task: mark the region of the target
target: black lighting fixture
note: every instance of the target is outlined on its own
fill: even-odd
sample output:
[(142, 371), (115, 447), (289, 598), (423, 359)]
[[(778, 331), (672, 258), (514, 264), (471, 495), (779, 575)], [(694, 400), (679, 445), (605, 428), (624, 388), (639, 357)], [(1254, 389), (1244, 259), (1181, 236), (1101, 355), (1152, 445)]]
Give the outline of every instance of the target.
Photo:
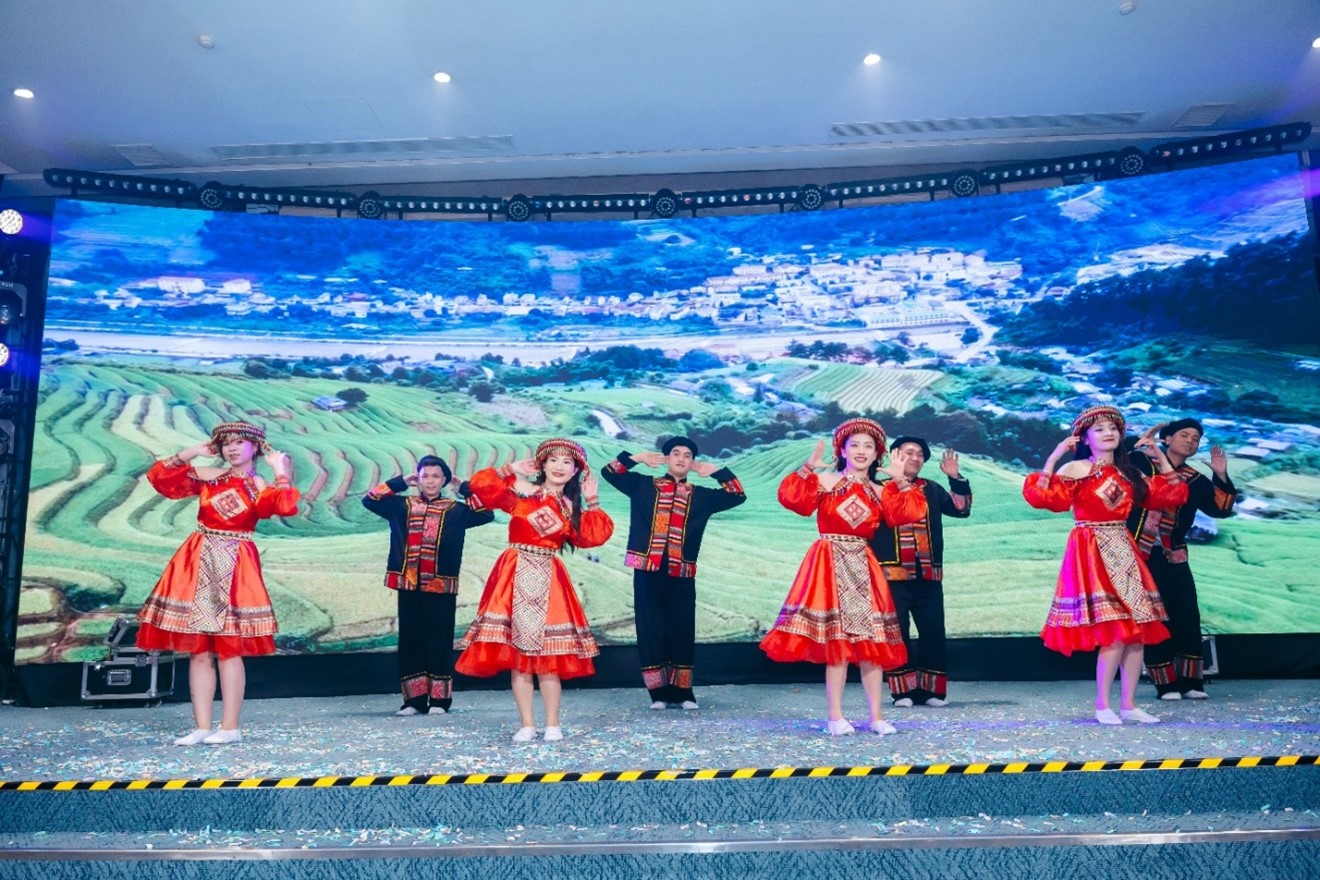
[(11, 346), (11, 328), (15, 328), (21, 323), (25, 310), (24, 304), (26, 295), (26, 286), (10, 281), (0, 281), (0, 375), (7, 375), (12, 371), (14, 358)]
[(530, 219), (532, 215), (532, 205), (530, 200), (525, 194), (517, 194), (509, 199), (505, 207), (505, 217), (512, 222), (524, 222)]
[(378, 219), (392, 213), (401, 218), (406, 214), (428, 213), (435, 214), (486, 215), (488, 219), (493, 219), (494, 215), (506, 213), (506, 200), (501, 197), (484, 196), (476, 197), (402, 195), (382, 195), (370, 190), (358, 198), (356, 204), (358, 216), (364, 219)]
[(193, 199), (197, 194), (197, 186), (185, 181), (94, 172), (83, 172), (65, 169), (46, 169), (43, 173), (43, 178), (50, 186), (70, 189), (73, 196), (82, 193), (104, 193), (142, 198), (159, 198), (177, 201)]
[(533, 212), (543, 214), (548, 219), (557, 213), (632, 213), (635, 219), (643, 212), (653, 213), (653, 196), (645, 193), (617, 193), (613, 194), (578, 196), (564, 196), (558, 195), (534, 196), (529, 199)]
[(675, 199), (677, 208), (695, 213), (702, 210), (758, 206), (776, 206), (782, 211), (790, 207), (811, 212), (820, 208), (824, 200), (823, 190), (815, 184), (793, 186), (761, 187), (687, 192), (677, 195), (668, 190), (663, 190), (656, 194), (657, 203), (666, 192)]
[(230, 206), (239, 207), (256, 206), (324, 208), (341, 211), (353, 207), (358, 199), (349, 193), (281, 188), (250, 187), (241, 185), (231, 186), (209, 181), (197, 194), (198, 204), (210, 210), (219, 210)]
[(840, 207), (848, 201), (860, 199), (871, 199), (907, 195), (926, 195), (933, 200), (938, 192), (949, 192), (960, 197), (974, 196), (979, 189), (975, 171), (961, 170), (952, 172), (835, 183), (827, 185), (825, 192), (829, 200), (837, 202)]
[(1005, 184), (1052, 178), (1064, 178), (1134, 176), (1145, 172), (1146, 164), (1144, 154), (1138, 149), (1130, 147), (1118, 152), (1113, 151), (1053, 158), (988, 167), (981, 170), (980, 181), (982, 185), (995, 187), (997, 192)]
[(1297, 122), (1224, 134), (1163, 143), (1150, 150), (1149, 156), (1152, 163), (1168, 166), (1188, 162), (1211, 160), (1228, 155), (1267, 150), (1281, 152), (1287, 147), (1298, 147), (1311, 135), (1312, 127), (1309, 122)]

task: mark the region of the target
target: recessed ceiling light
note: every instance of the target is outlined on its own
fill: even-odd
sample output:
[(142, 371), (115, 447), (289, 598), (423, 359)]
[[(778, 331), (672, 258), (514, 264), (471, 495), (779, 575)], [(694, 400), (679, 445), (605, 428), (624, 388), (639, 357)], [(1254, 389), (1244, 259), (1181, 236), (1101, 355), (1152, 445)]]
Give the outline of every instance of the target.
[(26, 88), (16, 88), (13, 92), (14, 95), (20, 98), (31, 99), (35, 97), (34, 92)]
[(1316, 38), (1312, 43), (1312, 47), (1315, 48), (1320, 49), (1320, 38)]
[(450, 83), (452, 78), (447, 72), (439, 71), (434, 74), (433, 79), (438, 83)]
[(207, 34), (202, 34), (197, 37), (198, 45), (206, 49), (211, 49), (215, 47), (216, 43), (215, 38)]
[(881, 60), (881, 56), (876, 53), (870, 53), (864, 57), (863, 62), (865, 65), (872, 66), (878, 64)]

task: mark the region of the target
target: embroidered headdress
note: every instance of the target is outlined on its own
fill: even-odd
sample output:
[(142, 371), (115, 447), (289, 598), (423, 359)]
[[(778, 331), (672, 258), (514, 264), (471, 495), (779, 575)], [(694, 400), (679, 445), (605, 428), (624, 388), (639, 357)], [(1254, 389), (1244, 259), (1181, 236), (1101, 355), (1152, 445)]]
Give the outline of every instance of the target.
[(552, 454), (559, 452), (569, 454), (576, 462), (580, 469), (584, 470), (588, 468), (587, 454), (581, 445), (574, 441), (566, 438), (551, 438), (544, 441), (537, 447), (534, 458), (538, 466), (543, 466), (546, 459)]
[(269, 451), (270, 446), (266, 439), (265, 431), (260, 426), (244, 421), (232, 421), (219, 424), (211, 432), (211, 441), (218, 449), (231, 437), (252, 442), (260, 454), (264, 454)]
[(1116, 407), (1105, 405), (1087, 408), (1075, 418), (1072, 424), (1072, 434), (1079, 437), (1088, 429), (1098, 421), (1103, 420), (1109, 420), (1113, 422), (1120, 433), (1125, 431), (1126, 424), (1125, 419), (1121, 412)]
[(881, 425), (871, 419), (861, 418), (854, 418), (844, 422), (836, 428), (833, 437), (833, 444), (836, 457), (842, 456), (844, 446), (848, 438), (856, 434), (866, 434), (872, 437), (876, 443), (877, 459), (881, 456), (885, 448), (886, 438), (884, 430)]

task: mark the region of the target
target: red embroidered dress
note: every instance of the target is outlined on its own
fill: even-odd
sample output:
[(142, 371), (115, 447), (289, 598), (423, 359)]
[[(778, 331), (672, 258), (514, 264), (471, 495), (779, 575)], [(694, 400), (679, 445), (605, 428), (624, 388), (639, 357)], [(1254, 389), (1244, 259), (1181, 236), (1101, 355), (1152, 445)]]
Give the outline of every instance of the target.
[(912, 490), (900, 491), (892, 481), (881, 487), (844, 476), (831, 491), (821, 490), (819, 476), (805, 467), (785, 478), (778, 491), (781, 505), (805, 517), (816, 513), (820, 539), (813, 543), (799, 569), (775, 624), (759, 645), (771, 659), (781, 662), (805, 661), (829, 664), (869, 662), (887, 668), (899, 668), (908, 661), (888, 584), (868, 542), (880, 525), (892, 527), (921, 520), (928, 512), (924, 494)]
[(577, 548), (598, 547), (610, 539), (614, 525), (607, 513), (594, 506), (582, 511), (579, 531), (573, 528), (567, 502), (545, 492), (522, 496), (514, 490), (516, 477), (491, 468), (477, 472), (470, 480), (470, 490), (486, 508), (510, 513), (509, 546), (497, 560), (485, 586), (475, 618), (460, 643), (464, 649), (455, 667), (459, 673), (486, 677), (504, 670), (553, 675), (566, 679), (594, 674), (593, 657), (600, 653), (564, 564), (555, 554), (566, 542)]
[(228, 475), (212, 480), (201, 480), (191, 466), (176, 457), (154, 463), (146, 477), (158, 492), (171, 500), (199, 496), (198, 528), (175, 553), (140, 611), (137, 645), (144, 649), (195, 653), (210, 652), (226, 657), (274, 653), (277, 625), (261, 569), (258, 551), (251, 538), (257, 521), (275, 516), (292, 516), (298, 512), (299, 491), (282, 480), (259, 490), (254, 478)]
[[(1069, 536), (1050, 612), (1041, 634), (1046, 646), (1065, 655), (1120, 642), (1127, 644), (1152, 644), (1170, 638), (1164, 622), (1167, 616), (1157, 588), (1125, 525), (1134, 502), (1131, 484), (1114, 466), (1106, 464), (1094, 468), (1087, 476), (1077, 479), (1051, 475), (1043, 486), (1044, 472), (1028, 474), (1022, 492), (1030, 506), (1061, 513), (1073, 510), (1076, 522)], [(1176, 508), (1188, 499), (1188, 486), (1175, 474), (1148, 479), (1148, 494), (1143, 506), (1148, 509)]]

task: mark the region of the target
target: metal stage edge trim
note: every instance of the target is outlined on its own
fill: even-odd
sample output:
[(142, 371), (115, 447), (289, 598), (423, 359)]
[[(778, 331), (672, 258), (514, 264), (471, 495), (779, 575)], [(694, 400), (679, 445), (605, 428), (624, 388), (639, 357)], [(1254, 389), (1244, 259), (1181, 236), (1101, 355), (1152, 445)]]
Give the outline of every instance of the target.
[(436, 846), (393, 846), (289, 848), (232, 847), (203, 849), (0, 849), (0, 861), (264, 861), (350, 859), (407, 859), (633, 855), (714, 855), (753, 852), (812, 851), (872, 851), (902, 849), (987, 849), (1017, 847), (1132, 846), (1244, 843), (1248, 842), (1285, 843), (1320, 839), (1320, 828), (1229, 830), (1222, 831), (983, 835), (972, 837), (924, 836), (811, 838), (777, 838), (772, 840), (686, 841), (650, 841), (560, 844), (548, 843)]

